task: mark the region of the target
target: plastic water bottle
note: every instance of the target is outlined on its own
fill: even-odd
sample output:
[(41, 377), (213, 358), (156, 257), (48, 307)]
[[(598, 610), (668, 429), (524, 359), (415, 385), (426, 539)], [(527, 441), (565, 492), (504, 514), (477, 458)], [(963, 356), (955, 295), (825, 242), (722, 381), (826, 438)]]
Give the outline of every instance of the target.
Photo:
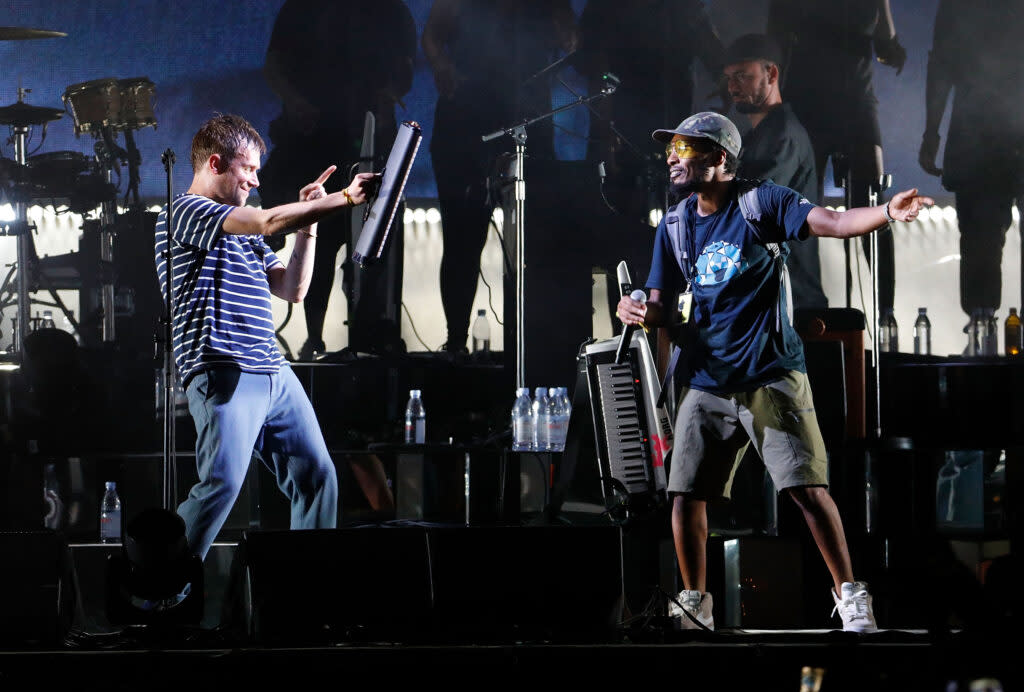
[(1009, 314), (1004, 323), (1004, 344), (1005, 354), (1009, 356), (1017, 356), (1024, 352), (1024, 331), (1020, 317), (1018, 316), (1016, 308), (1010, 307)]
[(490, 327), (484, 309), (479, 309), (471, 329), (472, 343), (472, 353), (486, 353), (490, 351)]
[(914, 325), (914, 354), (931, 355), (931, 324), (926, 312), (926, 308), (922, 307), (918, 311), (918, 316)]
[(986, 311), (985, 317), (986, 321), (985, 330), (985, 338), (983, 342), (984, 355), (994, 356), (998, 354), (998, 338), (999, 326), (998, 321), (993, 311)]
[(425, 408), (422, 401), (421, 394), (421, 390), (415, 389), (410, 390), (410, 397), (407, 404), (405, 415), (405, 444), (425, 444), (425, 431), (426, 419)]
[(547, 388), (541, 387), (535, 388), (534, 399), (532, 404), (531, 417), (533, 421), (533, 439), (532, 450), (537, 451), (542, 451), (546, 450), (546, 424), (545, 419), (548, 403)]
[(893, 309), (888, 307), (882, 315), (879, 327), (879, 350), (882, 352), (898, 352), (898, 330)]
[(544, 426), (543, 434), (545, 451), (557, 451), (558, 437), (558, 424), (560, 413), (560, 408), (557, 388), (548, 388), (547, 393), (547, 404), (545, 410), (545, 414), (542, 419)]
[(516, 390), (517, 397), (513, 405), (511, 416), (512, 420), (513, 440), (513, 451), (528, 451), (532, 448), (534, 435), (534, 422), (532, 416), (532, 403), (528, 388), (524, 387)]
[(52, 311), (48, 309), (43, 311), (42, 317), (39, 324), (39, 328), (55, 328), (55, 323), (53, 317)]
[(555, 420), (554, 431), (552, 437), (553, 451), (564, 451), (566, 442), (571, 406), (569, 401), (566, 387), (559, 387), (555, 389), (555, 397), (557, 401), (557, 412)]
[(117, 492), (115, 482), (109, 481), (105, 483), (105, 491), (102, 499), (100, 515), (100, 543), (117, 543), (121, 542), (122, 512), (121, 502)]

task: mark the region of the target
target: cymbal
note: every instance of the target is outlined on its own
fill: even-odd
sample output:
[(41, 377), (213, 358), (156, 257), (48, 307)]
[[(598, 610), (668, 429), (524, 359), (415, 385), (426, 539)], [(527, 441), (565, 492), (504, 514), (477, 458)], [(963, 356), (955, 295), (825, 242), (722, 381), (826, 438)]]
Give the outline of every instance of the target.
[(61, 109), (35, 106), (20, 101), (11, 105), (0, 108), (0, 125), (11, 125), (18, 126), (41, 125), (61, 118), (65, 112)]
[(68, 34), (62, 32), (39, 29), (15, 27), (0, 27), (0, 40), (21, 40), (45, 38), (60, 37), (64, 37)]

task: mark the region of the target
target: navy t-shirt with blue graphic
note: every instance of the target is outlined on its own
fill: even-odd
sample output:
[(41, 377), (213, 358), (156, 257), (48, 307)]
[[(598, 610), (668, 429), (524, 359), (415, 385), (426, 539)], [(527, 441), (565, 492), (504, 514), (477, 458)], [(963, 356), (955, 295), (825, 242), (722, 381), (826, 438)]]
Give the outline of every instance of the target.
[[(204, 368), (220, 365), (234, 366), (246, 372), (273, 374), (286, 362), (278, 349), (268, 279), (268, 270), (283, 265), (261, 236), (228, 234), (222, 231), (224, 220), (235, 207), (218, 203), (201, 195), (183, 194), (174, 200), (172, 247), (174, 316), (173, 321), (173, 346), (176, 365), (183, 384)], [(156, 267), (162, 291), (166, 292), (166, 262), (164, 257), (167, 241), (165, 207), (158, 215), (155, 231)]]
[(693, 231), (682, 235), (677, 250), (670, 238), (665, 216), (657, 229), (652, 264), (646, 287), (661, 290), (667, 302), (684, 289), (689, 278), (694, 298), (692, 316), (699, 334), (676, 374), (677, 382), (690, 387), (719, 394), (747, 391), (779, 379), (789, 370), (806, 371), (801, 339), (788, 319), (784, 295), (780, 295), (780, 266), (766, 244), (780, 243), (783, 260), (788, 254), (787, 242), (807, 238), (806, 217), (814, 205), (789, 188), (763, 182), (757, 189), (762, 215), (756, 230), (744, 217), (736, 196), (737, 184), (728, 202), (715, 213), (702, 218), (696, 212), (697, 195), (692, 195), (669, 213), (678, 213), (682, 219), (681, 227)]

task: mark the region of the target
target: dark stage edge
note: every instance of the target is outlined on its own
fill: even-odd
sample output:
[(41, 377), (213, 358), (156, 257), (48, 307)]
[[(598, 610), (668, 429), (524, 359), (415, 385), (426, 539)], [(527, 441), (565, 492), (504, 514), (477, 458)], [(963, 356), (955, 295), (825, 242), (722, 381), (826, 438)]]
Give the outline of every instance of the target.
[(217, 612), (228, 589), (228, 567), (238, 546), (229, 542), (215, 544), (205, 564), (208, 610), (200, 627), (115, 627), (104, 619), (98, 565), (118, 547), (92, 544), (72, 544), (79, 600), (70, 632), (61, 645), (0, 645), (0, 691), (31, 682), (46, 689), (165, 690), (285, 689), (320, 681), (339, 686), (355, 683), (393, 689), (397, 682), (430, 683), (456, 689), (488, 687), (512, 681), (546, 688), (557, 683), (619, 685), (616, 680), (630, 680), (630, 686), (680, 685), (695, 690), (800, 690), (800, 671), (805, 665), (826, 669), (822, 691), (948, 690), (947, 684), (956, 680), (960, 692), (979, 676), (1000, 678), (1004, 690), (1020, 689), (1017, 637), (1009, 630), (948, 630), (894, 629), (865, 634), (816, 629), (721, 629), (715, 632), (682, 632), (674, 630), (664, 618), (625, 613), (617, 626), (593, 632), (553, 630), (551, 638), (535, 638), (499, 628), (491, 631), (393, 630), (375, 638), (368, 632), (330, 632), (314, 639), (282, 633), (273, 644), (257, 644), (239, 631), (222, 626)]
[(251, 690), (318, 680), (341, 686), (345, 683), (374, 684), (390, 689), (396, 681), (416, 680), (458, 689), (527, 680), (544, 687), (556, 681), (617, 685), (615, 679), (631, 680), (631, 686), (674, 684), (702, 690), (799, 690), (802, 666), (825, 668), (823, 690), (946, 690), (952, 680), (964, 691), (969, 681), (983, 676), (1001, 679), (1004, 690), (1020, 689), (1011, 639), (980, 637), (960, 632), (942, 634), (896, 630), (863, 635), (835, 631), (717, 632), (713, 634), (647, 633), (663, 642), (630, 641), (603, 644), (583, 643), (406, 644), (340, 645), (313, 647), (245, 647), (203, 646), (204, 635), (187, 637), (173, 644), (142, 635), (134, 644), (99, 649), (0, 651), (0, 684), (9, 690), (12, 682), (44, 679), (49, 690), (61, 685), (81, 689), (173, 689), (210, 690), (252, 685)]

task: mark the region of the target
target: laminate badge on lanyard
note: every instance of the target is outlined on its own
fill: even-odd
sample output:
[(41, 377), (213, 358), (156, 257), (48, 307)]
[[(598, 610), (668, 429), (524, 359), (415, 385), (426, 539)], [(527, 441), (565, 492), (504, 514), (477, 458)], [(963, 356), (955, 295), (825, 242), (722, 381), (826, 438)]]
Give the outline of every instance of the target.
[(678, 309), (680, 313), (682, 322), (685, 324), (690, 320), (693, 298), (691, 290), (687, 290), (678, 296)]

